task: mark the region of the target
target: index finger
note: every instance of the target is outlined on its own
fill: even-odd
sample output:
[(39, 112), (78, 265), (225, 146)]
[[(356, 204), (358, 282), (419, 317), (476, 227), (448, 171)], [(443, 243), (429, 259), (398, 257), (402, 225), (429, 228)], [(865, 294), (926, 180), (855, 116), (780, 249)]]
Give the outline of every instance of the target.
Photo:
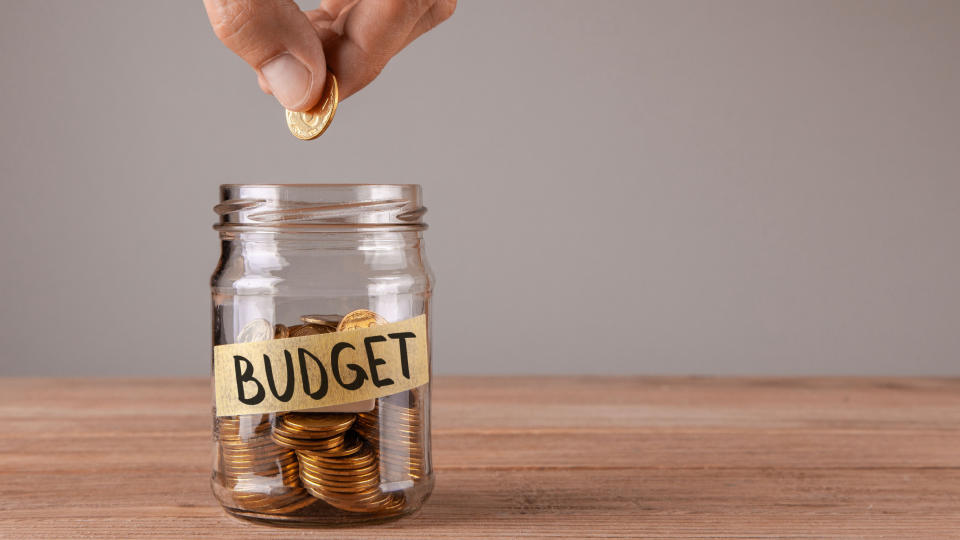
[(341, 100), (363, 88), (379, 74), (391, 58), (407, 44), (409, 36), (420, 19), (435, 3), (430, 0), (360, 0), (348, 11), (342, 35), (324, 43), (327, 62), (337, 77), (340, 87)]

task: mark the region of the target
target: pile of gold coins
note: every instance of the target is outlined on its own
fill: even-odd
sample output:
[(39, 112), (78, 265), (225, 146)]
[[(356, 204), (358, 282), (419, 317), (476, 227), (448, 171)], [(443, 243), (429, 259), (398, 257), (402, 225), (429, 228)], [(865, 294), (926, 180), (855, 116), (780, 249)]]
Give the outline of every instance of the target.
[[(218, 465), (224, 487), (231, 491), (234, 502), (240, 510), (275, 515), (283, 515), (301, 511), (322, 511), (311, 506), (320, 501), (343, 511), (373, 513), (387, 516), (401, 512), (406, 504), (402, 490), (427, 474), (425, 431), (419, 405), (419, 391), (415, 390), (380, 399), (372, 411), (359, 413), (297, 412), (217, 418), (218, 432)], [(343, 317), (332, 315), (309, 315), (301, 317), (302, 323), (294, 326), (274, 325), (274, 339), (318, 334), (373, 326), (387, 323), (382, 317), (368, 310), (357, 310)], [(385, 490), (386, 484), (394, 489)]]
[[(251, 415), (246, 417), (223, 418), (219, 419), (219, 451), (220, 467), (226, 487), (233, 491), (236, 502), (246, 510), (282, 514), (296, 511), (317, 502), (298, 482), (299, 471), (296, 453), (275, 443), (271, 436), (271, 427), (267, 415)], [(270, 479), (279, 479), (268, 493), (263, 493), (261, 486)]]

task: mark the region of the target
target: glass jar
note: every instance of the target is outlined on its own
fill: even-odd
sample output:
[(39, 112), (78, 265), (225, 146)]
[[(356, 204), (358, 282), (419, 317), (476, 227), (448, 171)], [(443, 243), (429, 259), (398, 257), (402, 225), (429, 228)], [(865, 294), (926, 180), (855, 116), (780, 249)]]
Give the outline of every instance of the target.
[(294, 525), (337, 525), (393, 519), (416, 511), (430, 494), (434, 481), (430, 449), (430, 405), (429, 310), (433, 281), (424, 253), (421, 190), (419, 185), (309, 184), (301, 185), (222, 185), (218, 205), (221, 257), (211, 280), (213, 307), (214, 438), (213, 491), (220, 504), (234, 516), (267, 523)]

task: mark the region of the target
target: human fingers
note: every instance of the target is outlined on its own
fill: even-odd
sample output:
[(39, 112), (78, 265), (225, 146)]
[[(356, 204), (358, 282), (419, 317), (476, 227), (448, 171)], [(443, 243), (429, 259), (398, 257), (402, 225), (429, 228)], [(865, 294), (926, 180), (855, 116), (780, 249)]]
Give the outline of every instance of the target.
[(338, 78), (340, 97), (344, 99), (370, 83), (382, 70), (390, 59), (406, 45), (410, 34), (424, 15), (434, 6), (436, 0), (361, 0), (349, 8), (343, 24), (342, 34), (325, 42), (327, 62)]
[(272, 93), (285, 108), (305, 112), (320, 100), (326, 76), (326, 64), (322, 42), (311, 22), (293, 0), (204, 0), (204, 4), (215, 33), (222, 42), (257, 71), (260, 87)]

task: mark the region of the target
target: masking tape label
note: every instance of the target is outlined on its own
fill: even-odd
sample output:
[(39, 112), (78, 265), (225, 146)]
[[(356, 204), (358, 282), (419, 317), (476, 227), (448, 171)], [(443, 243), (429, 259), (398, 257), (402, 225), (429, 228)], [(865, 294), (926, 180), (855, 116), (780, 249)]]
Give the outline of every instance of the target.
[(290, 411), (355, 402), (390, 395), (426, 384), (429, 380), (429, 363), (427, 345), (426, 314), (403, 321), (365, 328), (317, 335), (215, 346), (213, 362), (217, 416), (227, 416)]

